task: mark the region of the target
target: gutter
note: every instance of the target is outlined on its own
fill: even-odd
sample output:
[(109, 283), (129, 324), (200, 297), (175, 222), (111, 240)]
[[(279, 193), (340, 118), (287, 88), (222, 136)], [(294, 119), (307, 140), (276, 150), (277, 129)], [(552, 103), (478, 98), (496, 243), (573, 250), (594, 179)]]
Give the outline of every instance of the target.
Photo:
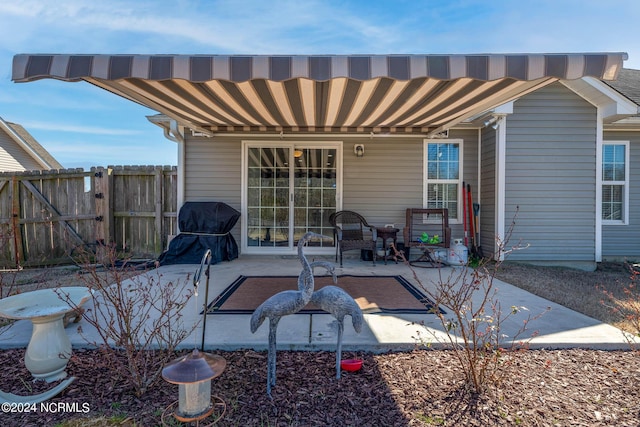
[[(177, 214), (184, 203), (185, 195), (185, 167), (184, 163), (185, 155), (185, 143), (184, 126), (179, 125), (177, 121), (162, 114), (146, 117), (152, 123), (162, 128), (165, 138), (173, 142), (177, 143), (178, 154), (177, 175)], [(179, 233), (179, 221), (176, 221), (177, 232)]]

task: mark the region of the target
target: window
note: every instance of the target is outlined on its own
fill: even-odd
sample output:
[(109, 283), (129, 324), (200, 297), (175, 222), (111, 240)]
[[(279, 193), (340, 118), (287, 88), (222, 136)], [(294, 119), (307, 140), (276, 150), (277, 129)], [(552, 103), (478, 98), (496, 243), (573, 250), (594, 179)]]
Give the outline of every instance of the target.
[(426, 208), (447, 208), (449, 211), (449, 219), (454, 221), (458, 219), (458, 211), (460, 190), (461, 164), (462, 141), (458, 140), (440, 140), (436, 141), (427, 141), (425, 145), (426, 160), (424, 206)]
[(627, 220), (628, 176), (628, 168), (629, 146), (628, 142), (604, 142), (602, 146), (602, 221), (610, 223), (620, 223), (625, 224)]

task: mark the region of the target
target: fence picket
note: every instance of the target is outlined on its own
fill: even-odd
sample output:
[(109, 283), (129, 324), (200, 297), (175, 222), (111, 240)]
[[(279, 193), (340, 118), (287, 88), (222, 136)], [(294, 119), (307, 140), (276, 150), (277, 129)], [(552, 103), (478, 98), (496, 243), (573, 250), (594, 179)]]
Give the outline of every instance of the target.
[(138, 258), (155, 258), (161, 253), (169, 237), (177, 229), (177, 168), (157, 166), (93, 167), (89, 172), (82, 169), (52, 171), (0, 172), (0, 244), (0, 267), (9, 267), (53, 264), (71, 260), (70, 256), (78, 246), (96, 250), (99, 261), (104, 254), (104, 245), (114, 245), (119, 250), (124, 250), (127, 257)]

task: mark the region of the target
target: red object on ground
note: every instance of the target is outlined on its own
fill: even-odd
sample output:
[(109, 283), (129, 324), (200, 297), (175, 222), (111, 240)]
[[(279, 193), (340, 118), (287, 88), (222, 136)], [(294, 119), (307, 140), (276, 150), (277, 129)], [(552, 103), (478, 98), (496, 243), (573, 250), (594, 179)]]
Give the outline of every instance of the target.
[(346, 360), (341, 360), (341, 367), (343, 370), (352, 372), (357, 371), (361, 369), (363, 363), (363, 359), (344, 359)]

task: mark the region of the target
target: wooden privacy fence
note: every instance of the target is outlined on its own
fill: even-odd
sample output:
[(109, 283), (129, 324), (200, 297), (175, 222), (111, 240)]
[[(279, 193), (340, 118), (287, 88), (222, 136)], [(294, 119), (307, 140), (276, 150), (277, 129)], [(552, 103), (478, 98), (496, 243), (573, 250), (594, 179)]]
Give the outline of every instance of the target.
[(126, 258), (156, 258), (166, 246), (169, 236), (177, 233), (177, 170), (175, 166), (111, 166), (107, 167), (94, 167), (89, 171), (74, 169), (47, 171), (10, 172), (0, 173), (0, 266), (4, 268), (71, 263), (74, 256), (87, 251), (94, 252), (105, 245), (113, 246)]

